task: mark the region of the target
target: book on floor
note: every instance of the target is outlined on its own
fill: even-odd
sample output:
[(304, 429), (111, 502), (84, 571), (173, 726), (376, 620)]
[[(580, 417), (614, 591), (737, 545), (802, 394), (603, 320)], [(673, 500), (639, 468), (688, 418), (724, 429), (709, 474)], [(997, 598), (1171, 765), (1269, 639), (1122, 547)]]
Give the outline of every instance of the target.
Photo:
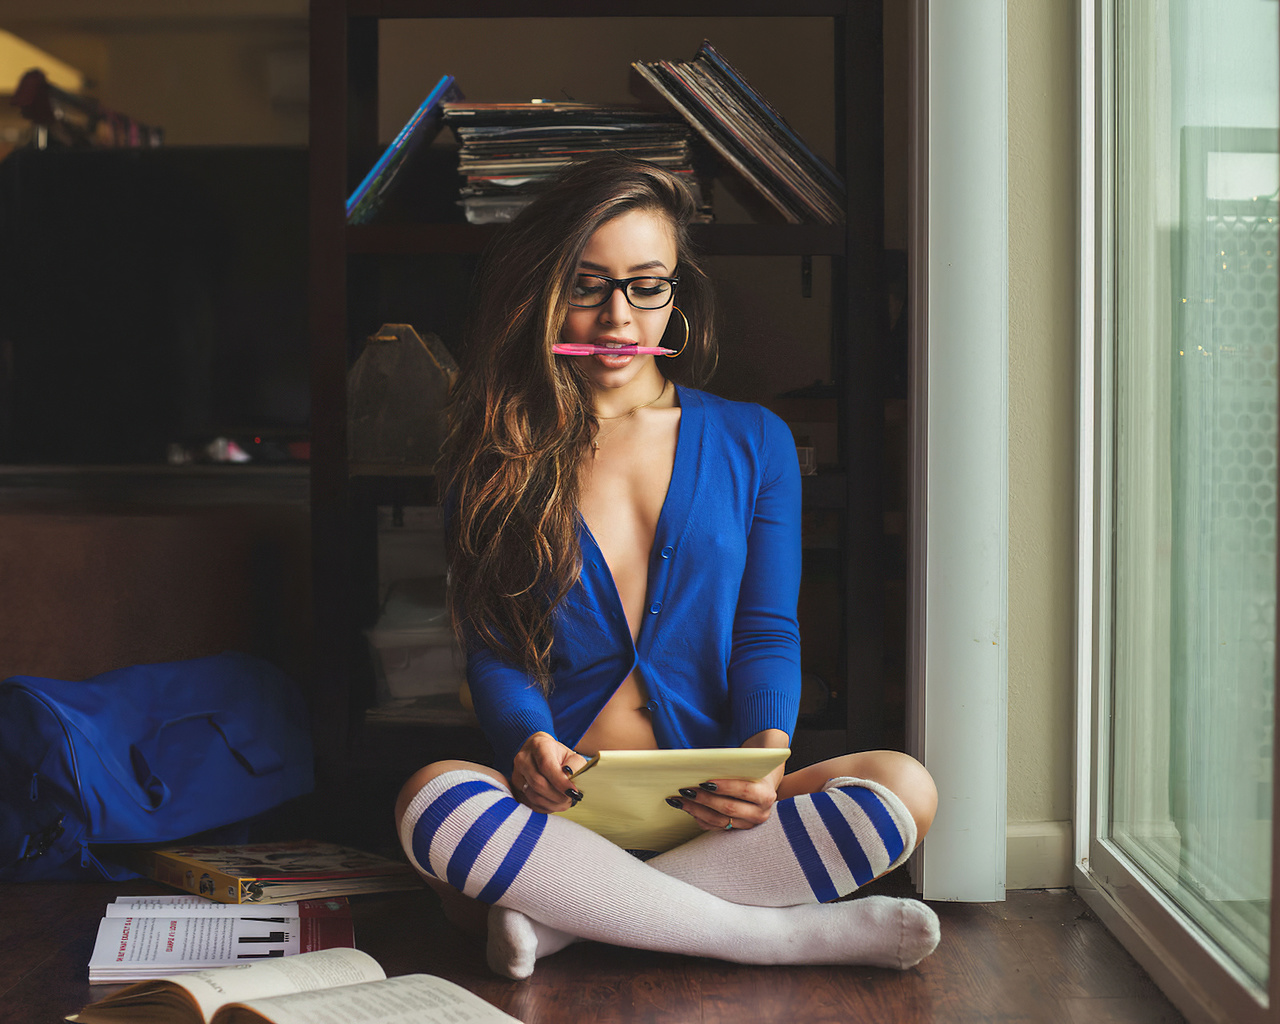
[(75, 1024), (315, 1024), (326, 1021), (348, 1024), (507, 1024), (517, 1020), (466, 989), (439, 977), (422, 974), (406, 975), (388, 979), (376, 959), (357, 949), (332, 949), (284, 958), (161, 978), (133, 985), (91, 1004), (67, 1019)]
[(598, 833), (626, 849), (662, 852), (688, 840), (703, 831), (689, 814), (665, 803), (681, 789), (717, 779), (760, 779), (786, 760), (791, 752), (785, 748), (710, 748), (702, 749), (636, 750), (603, 750), (571, 777), (584, 800), (560, 814)]
[(394, 860), (340, 845), (309, 840), (224, 846), (172, 846), (138, 851), (132, 865), (140, 872), (157, 881), (223, 903), (275, 904), (288, 901), (420, 888), (422, 880), (407, 862)]
[(123, 897), (108, 905), (99, 927), (89, 966), (89, 984), (117, 984), (289, 956), (326, 949), (354, 946), (354, 928), (346, 898), (265, 906), (249, 904), (222, 904), (195, 897)]

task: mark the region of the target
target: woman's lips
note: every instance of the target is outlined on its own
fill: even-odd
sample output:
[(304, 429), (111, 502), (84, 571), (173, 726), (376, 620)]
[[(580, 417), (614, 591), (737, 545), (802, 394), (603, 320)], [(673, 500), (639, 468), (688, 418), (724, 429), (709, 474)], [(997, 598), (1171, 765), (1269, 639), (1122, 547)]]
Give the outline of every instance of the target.
[(605, 346), (603, 350), (597, 344), (592, 358), (607, 368), (619, 368), (627, 365), (636, 357), (636, 345), (621, 346), (614, 344)]

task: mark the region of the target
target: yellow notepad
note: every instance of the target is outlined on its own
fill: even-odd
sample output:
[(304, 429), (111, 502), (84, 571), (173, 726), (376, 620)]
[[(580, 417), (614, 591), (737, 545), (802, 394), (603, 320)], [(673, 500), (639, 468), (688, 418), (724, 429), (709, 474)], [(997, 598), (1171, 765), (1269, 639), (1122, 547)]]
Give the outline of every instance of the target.
[(671, 807), (665, 799), (678, 795), (678, 790), (715, 779), (760, 779), (786, 760), (791, 751), (785, 748), (706, 748), (667, 750), (608, 750), (600, 752), (572, 777), (576, 788), (584, 795), (582, 802), (560, 814), (598, 833), (625, 849), (664, 852), (703, 832), (688, 812)]

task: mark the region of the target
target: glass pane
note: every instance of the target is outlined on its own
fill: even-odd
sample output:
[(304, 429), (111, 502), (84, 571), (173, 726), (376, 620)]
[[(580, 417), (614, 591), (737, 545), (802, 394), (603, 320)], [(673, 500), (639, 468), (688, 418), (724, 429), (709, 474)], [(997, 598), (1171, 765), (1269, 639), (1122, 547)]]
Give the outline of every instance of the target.
[(1277, 120), (1277, 5), (1256, 0), (1116, 0), (1116, 79), (1113, 593), (1110, 837), (1221, 951), (1261, 985), (1266, 982), (1270, 904), (1272, 717), (1274, 684), (1277, 410)]

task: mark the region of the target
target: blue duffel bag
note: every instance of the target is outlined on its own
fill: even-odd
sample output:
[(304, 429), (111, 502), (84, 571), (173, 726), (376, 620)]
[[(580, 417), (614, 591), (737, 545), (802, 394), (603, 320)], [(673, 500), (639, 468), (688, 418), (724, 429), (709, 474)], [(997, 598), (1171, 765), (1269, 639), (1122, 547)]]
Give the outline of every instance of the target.
[(219, 841), (246, 842), (247, 820), (313, 789), (313, 758), (307, 711), (297, 684), (273, 665), (248, 655), (231, 652), (199, 659), (122, 668), (79, 682), (20, 676), (0, 682), (0, 881), (134, 878), (138, 873), (111, 856), (113, 844), (155, 845), (221, 830)]

